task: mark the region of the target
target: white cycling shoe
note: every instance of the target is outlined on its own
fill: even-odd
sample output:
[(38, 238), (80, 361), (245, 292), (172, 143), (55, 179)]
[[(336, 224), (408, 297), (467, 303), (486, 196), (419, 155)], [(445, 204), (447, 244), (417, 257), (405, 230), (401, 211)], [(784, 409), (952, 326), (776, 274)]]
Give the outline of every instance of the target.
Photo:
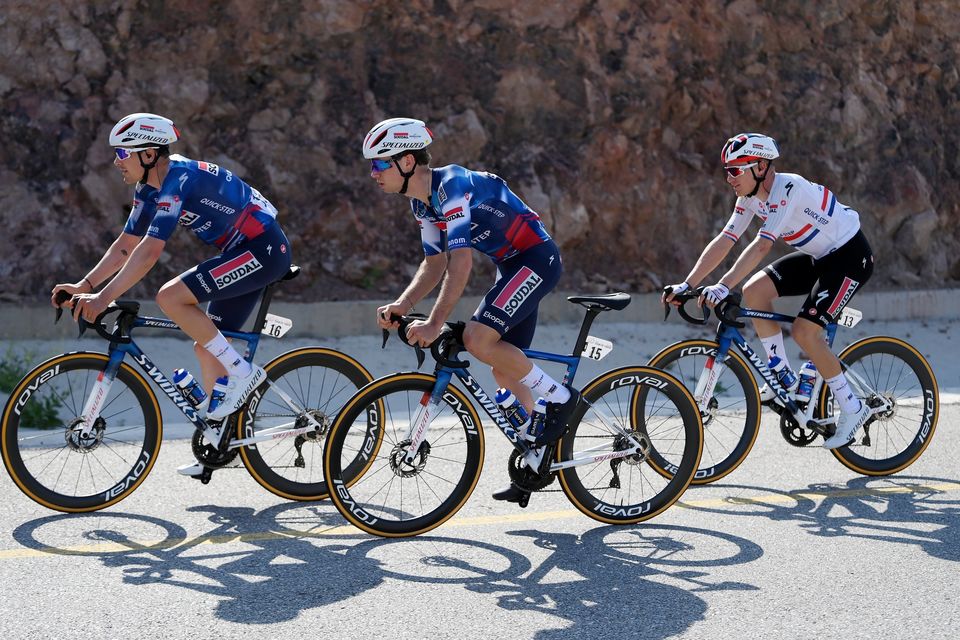
[(251, 371), (246, 377), (229, 376), (224, 396), (212, 411), (208, 411), (206, 418), (217, 421), (222, 420), (240, 409), (252, 392), (266, 380), (266, 374), (264, 368), (254, 364)]
[(203, 472), (205, 467), (200, 463), (195, 461), (195, 462), (183, 465), (177, 468), (177, 472), (182, 475), (190, 477), (199, 477)]
[(829, 449), (835, 449), (849, 444), (856, 434), (863, 426), (871, 414), (870, 408), (865, 403), (861, 401), (861, 407), (856, 413), (842, 413), (839, 417), (835, 434), (823, 442), (823, 447)]

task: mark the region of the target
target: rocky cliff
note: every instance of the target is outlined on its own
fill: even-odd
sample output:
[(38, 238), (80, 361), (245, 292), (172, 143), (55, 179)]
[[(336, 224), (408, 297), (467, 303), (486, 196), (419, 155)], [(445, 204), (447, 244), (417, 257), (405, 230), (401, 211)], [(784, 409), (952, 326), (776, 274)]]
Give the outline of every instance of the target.
[[(960, 5), (952, 0), (746, 0), (669, 3), (620, 0), (477, 0), (157, 1), (111, 2), (6, 0), (0, 16), (0, 274), (4, 299), (40, 299), (54, 282), (80, 278), (121, 229), (131, 195), (116, 173), (106, 141), (111, 124), (130, 111), (152, 111), (173, 117), (185, 136), (178, 153), (217, 162), (237, 172), (277, 204), (305, 275), (286, 297), (312, 300), (391, 295), (407, 280), (421, 256), (415, 226), (401, 197), (380, 195), (359, 152), (366, 129), (384, 117), (410, 115), (427, 120), (436, 134), (435, 164), (455, 163), (499, 173), (540, 213), (565, 252), (564, 289), (644, 291), (685, 275), (703, 246), (725, 223), (734, 199), (719, 167), (718, 152), (726, 137), (740, 131), (761, 131), (778, 138), (784, 155), (776, 166), (830, 186), (843, 202), (858, 209), (879, 261), (872, 287), (955, 286), (960, 278), (958, 130)], [(210, 252), (181, 232), (138, 295), (143, 295)], [(489, 282), (486, 265), (473, 290)]]

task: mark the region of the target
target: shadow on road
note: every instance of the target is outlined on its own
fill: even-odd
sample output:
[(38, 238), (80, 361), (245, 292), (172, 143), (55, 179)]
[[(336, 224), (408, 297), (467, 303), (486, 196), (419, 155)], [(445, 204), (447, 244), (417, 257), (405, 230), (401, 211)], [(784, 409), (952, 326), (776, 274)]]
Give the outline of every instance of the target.
[(214, 526), (200, 535), (189, 535), (180, 525), (151, 516), (119, 513), (50, 516), (24, 523), (12, 535), (22, 546), (52, 554), (97, 556), (105, 567), (119, 569), (126, 585), (165, 585), (207, 596), (217, 618), (243, 624), (264, 625), (291, 620), (307, 610), (325, 608), (374, 588), (388, 579), (423, 585), (432, 594), (438, 588), (455, 588), (492, 596), (499, 607), (512, 611), (534, 611), (571, 623), (562, 630), (541, 630), (536, 637), (544, 639), (583, 633), (593, 637), (635, 636), (640, 628), (645, 638), (665, 638), (682, 632), (704, 617), (707, 604), (698, 592), (726, 590), (756, 590), (754, 585), (718, 580), (712, 575), (717, 568), (750, 562), (762, 556), (762, 549), (746, 539), (704, 529), (676, 526), (598, 527), (580, 535), (522, 530), (507, 533), (517, 538), (515, 549), (460, 537), (422, 536), (410, 539), (379, 539), (343, 527), (339, 515), (324, 506), (285, 503), (260, 511), (242, 507), (197, 506), (188, 511), (204, 513)]
[(812, 535), (827, 537), (836, 536), (918, 546), (932, 557), (960, 562), (960, 482), (951, 479), (909, 476), (892, 476), (883, 478), (859, 477), (844, 484), (810, 484), (807, 489), (789, 492), (748, 485), (714, 485), (715, 489), (736, 492), (738, 496), (709, 500), (698, 500), (693, 492), (686, 494), (684, 505), (693, 509), (742, 517), (761, 517), (776, 521), (795, 522)]

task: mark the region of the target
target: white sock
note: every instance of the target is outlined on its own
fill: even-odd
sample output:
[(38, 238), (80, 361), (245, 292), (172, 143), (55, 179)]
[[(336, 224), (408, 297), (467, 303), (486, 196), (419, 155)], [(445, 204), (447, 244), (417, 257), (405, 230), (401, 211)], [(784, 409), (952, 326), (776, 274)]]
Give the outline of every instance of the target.
[(779, 358), (790, 369), (790, 364), (786, 352), (782, 332), (778, 332), (772, 336), (760, 338), (768, 357), (768, 361), (775, 356)]
[(553, 379), (534, 363), (531, 370), (520, 382), (542, 397), (549, 403), (565, 403), (570, 397), (570, 393), (567, 388)]
[(840, 406), (841, 411), (845, 413), (854, 413), (860, 410), (861, 404), (860, 400), (855, 396), (853, 391), (849, 385), (845, 376), (842, 372), (836, 376), (825, 381), (833, 393), (834, 397)]
[(243, 359), (219, 331), (216, 336), (210, 341), (204, 345), (205, 349), (218, 359), (227, 371), (228, 375), (244, 377), (249, 374), (252, 369), (250, 363)]

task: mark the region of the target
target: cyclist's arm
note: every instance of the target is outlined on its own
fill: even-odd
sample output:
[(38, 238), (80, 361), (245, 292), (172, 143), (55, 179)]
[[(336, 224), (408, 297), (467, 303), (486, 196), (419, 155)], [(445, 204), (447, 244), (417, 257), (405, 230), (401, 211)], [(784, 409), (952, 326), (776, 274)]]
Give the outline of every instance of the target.
[(126, 233), (121, 233), (119, 237), (115, 240), (95, 267), (86, 275), (86, 279), (90, 282), (94, 289), (100, 284), (118, 272), (126, 263), (134, 250), (141, 241), (140, 237)]
[(119, 236), (111, 245), (94, 268), (76, 283), (62, 283), (55, 285), (51, 293), (51, 302), (56, 306), (55, 298), (58, 292), (63, 290), (70, 294), (83, 293), (90, 293), (96, 289), (98, 285), (117, 272), (125, 264), (131, 253), (140, 241), (140, 237), (123, 232)]
[(145, 236), (136, 246), (130, 254), (125, 263), (119, 271), (100, 293), (103, 299), (114, 301), (136, 284), (147, 274), (157, 261), (163, 252), (166, 240)]
[(755, 271), (757, 267), (773, 246), (773, 242), (765, 236), (758, 235), (743, 252), (730, 270), (720, 278), (719, 283), (724, 285), (731, 289), (737, 286), (742, 280)]
[(691, 287), (695, 287), (725, 259), (735, 242), (732, 238), (722, 232), (714, 238), (704, 249), (695, 265), (685, 280)]
[(428, 323), (435, 327), (439, 327), (449, 317), (460, 298), (467, 284), (472, 267), (472, 248), (462, 248), (450, 251), (445, 274), (440, 292), (428, 319)]

